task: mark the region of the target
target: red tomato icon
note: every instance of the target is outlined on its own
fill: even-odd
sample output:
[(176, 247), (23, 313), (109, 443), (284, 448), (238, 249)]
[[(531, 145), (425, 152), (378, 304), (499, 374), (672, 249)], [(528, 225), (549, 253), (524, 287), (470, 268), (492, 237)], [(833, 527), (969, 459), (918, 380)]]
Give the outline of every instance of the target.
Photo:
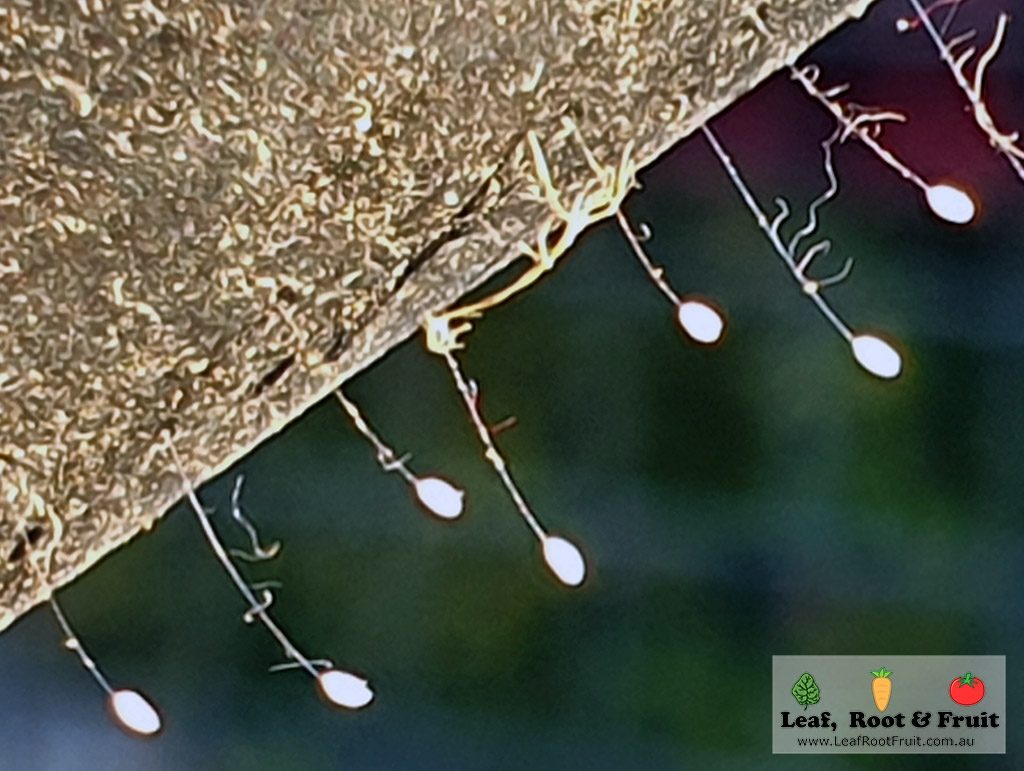
[(967, 671), (965, 675), (953, 679), (950, 686), (950, 698), (959, 705), (968, 706), (978, 704), (985, 696), (985, 684), (980, 678)]

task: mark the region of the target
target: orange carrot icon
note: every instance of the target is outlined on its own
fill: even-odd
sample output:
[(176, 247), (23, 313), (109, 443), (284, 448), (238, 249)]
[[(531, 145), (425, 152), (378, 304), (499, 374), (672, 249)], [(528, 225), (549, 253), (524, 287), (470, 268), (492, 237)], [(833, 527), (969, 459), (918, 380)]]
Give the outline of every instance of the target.
[(885, 711), (889, 703), (892, 691), (892, 682), (891, 678), (892, 672), (883, 666), (879, 670), (870, 672), (874, 677), (871, 686), (873, 698), (876, 708), (881, 712)]

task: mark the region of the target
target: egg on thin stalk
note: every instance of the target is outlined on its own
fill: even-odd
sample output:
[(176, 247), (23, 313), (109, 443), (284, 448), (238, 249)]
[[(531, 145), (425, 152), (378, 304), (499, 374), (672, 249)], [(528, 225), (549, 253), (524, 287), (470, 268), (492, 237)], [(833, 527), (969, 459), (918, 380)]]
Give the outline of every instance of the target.
[(704, 344), (712, 344), (718, 342), (724, 330), (725, 322), (719, 311), (706, 302), (694, 299), (690, 299), (679, 303), (677, 310), (677, 318), (680, 325), (688, 336), (696, 342)]
[(161, 729), (162, 723), (159, 714), (149, 701), (138, 692), (130, 689), (120, 689), (111, 692), (109, 696), (109, 706), (118, 724), (129, 732), (144, 736), (150, 736), (155, 734)]
[(949, 184), (930, 185), (925, 191), (926, 201), (934, 214), (945, 221), (955, 224), (966, 224), (974, 219), (977, 209), (975, 202), (968, 194), (959, 188)]
[(464, 505), (464, 492), (445, 480), (437, 477), (429, 477), (415, 480), (414, 491), (421, 504), (433, 514), (444, 519), (455, 519), (461, 515)]
[(547, 565), (561, 583), (571, 587), (579, 586), (583, 581), (586, 575), (586, 566), (582, 553), (573, 543), (561, 537), (546, 535), (542, 541), (543, 556)]
[(319, 673), (316, 679), (321, 692), (326, 699), (332, 704), (354, 710), (363, 708), (373, 700), (374, 694), (366, 680), (351, 673), (335, 669), (328, 669)]
[(887, 342), (875, 336), (867, 334), (863, 334), (852, 337), (851, 345), (854, 356), (857, 361), (865, 370), (883, 379), (891, 379), (896, 377), (900, 374), (902, 367), (902, 359), (894, 347)]

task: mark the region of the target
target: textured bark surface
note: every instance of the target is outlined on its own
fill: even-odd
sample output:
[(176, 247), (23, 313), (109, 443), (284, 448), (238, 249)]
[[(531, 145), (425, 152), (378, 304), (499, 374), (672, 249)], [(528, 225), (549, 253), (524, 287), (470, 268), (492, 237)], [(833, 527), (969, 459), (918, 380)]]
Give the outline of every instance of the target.
[(540, 199), (524, 132), (537, 131), (559, 188), (571, 197), (592, 175), (578, 142), (561, 129), (570, 117), (597, 158), (614, 164), (629, 141), (641, 167), (867, 5), (871, 0), (735, 0), (442, 2), (307, 0), (256, 3), (15, 0), (0, 8), (0, 611), (0, 630), (158, 518), (181, 494), (159, 433), (170, 428), (192, 478), (208, 479), (413, 332), (426, 313), (443, 308), (517, 257), (552, 212)]

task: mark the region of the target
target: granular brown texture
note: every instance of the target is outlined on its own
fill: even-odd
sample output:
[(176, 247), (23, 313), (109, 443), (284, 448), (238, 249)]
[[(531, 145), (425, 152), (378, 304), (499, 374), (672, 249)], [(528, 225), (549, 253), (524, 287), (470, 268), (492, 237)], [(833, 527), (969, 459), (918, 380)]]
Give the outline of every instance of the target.
[(157, 1), (7, 0), (0, 16), (0, 629), (157, 519), (181, 494), (159, 434), (169, 428), (192, 478), (208, 479), (414, 331), (426, 312), (443, 308), (517, 257), (517, 242), (531, 241), (551, 212), (538, 197), (533, 162), (523, 139), (528, 128), (537, 132), (559, 188), (570, 198), (592, 175), (579, 144), (562, 129), (568, 117), (601, 163), (615, 163), (630, 140), (637, 165), (643, 166), (849, 17), (862, 13), (871, 0), (682, 0), (632, 3), (619, 0), (412, 1), (408, 0)]

